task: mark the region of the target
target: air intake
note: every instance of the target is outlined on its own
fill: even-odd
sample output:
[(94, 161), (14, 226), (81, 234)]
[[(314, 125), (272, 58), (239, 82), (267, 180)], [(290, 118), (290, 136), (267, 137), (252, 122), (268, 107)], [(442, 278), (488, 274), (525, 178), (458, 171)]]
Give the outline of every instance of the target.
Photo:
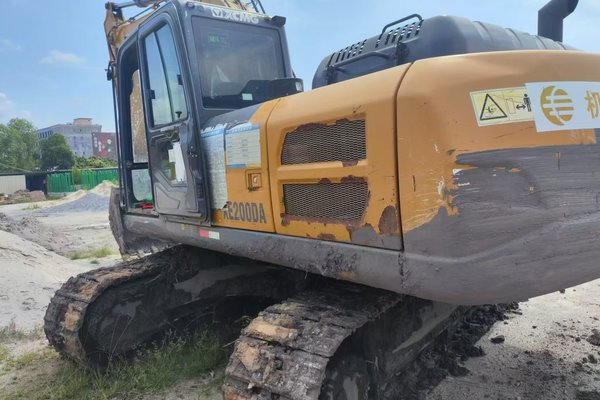
[(341, 161), (346, 162), (366, 159), (366, 135), (365, 120), (341, 120), (332, 125), (318, 124), (310, 124), (302, 126), (287, 134), (284, 141), (281, 161), (283, 165), (288, 165), (323, 162)]
[(289, 216), (345, 223), (362, 221), (368, 201), (368, 182), (349, 182), (347, 183), (292, 184), (283, 184), (285, 213)]

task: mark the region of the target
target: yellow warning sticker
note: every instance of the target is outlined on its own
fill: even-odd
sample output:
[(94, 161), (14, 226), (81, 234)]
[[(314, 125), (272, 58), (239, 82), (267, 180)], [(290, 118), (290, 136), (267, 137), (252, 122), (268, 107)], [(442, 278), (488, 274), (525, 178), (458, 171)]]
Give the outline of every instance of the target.
[(528, 121), (533, 121), (534, 119), (531, 100), (527, 93), (526, 87), (515, 87), (511, 88), (485, 90), (471, 93), (471, 97), (477, 121), (479, 126), (487, 126)]

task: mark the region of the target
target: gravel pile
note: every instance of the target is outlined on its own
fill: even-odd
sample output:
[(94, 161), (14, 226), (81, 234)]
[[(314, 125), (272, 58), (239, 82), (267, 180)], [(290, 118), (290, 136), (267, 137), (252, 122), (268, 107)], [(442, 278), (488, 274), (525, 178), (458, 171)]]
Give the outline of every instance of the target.
[(76, 200), (66, 203), (51, 207), (45, 208), (34, 213), (40, 215), (51, 215), (64, 213), (83, 212), (101, 212), (105, 211), (108, 212), (109, 206), (109, 197), (90, 192)]

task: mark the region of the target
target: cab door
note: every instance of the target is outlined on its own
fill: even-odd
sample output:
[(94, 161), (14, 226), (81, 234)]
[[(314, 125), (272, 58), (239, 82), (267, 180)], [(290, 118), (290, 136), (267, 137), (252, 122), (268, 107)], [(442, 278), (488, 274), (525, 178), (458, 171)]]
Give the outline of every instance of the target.
[(166, 12), (158, 15), (141, 28), (138, 43), (139, 55), (143, 79), (143, 92), (148, 144), (150, 169), (156, 210), (161, 214), (188, 216), (203, 220), (208, 218), (204, 187), (205, 181), (194, 131), (193, 107), (190, 100), (189, 82), (186, 65), (183, 61), (184, 47), (178, 34), (178, 26)]

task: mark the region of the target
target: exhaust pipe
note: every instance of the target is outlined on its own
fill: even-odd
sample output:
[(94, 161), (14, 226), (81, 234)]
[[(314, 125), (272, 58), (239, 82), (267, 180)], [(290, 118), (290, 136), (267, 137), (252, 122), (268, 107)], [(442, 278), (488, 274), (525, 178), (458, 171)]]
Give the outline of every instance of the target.
[(578, 4), (579, 0), (552, 0), (539, 10), (538, 17), (538, 35), (560, 42), (563, 42), (563, 20), (575, 10)]

